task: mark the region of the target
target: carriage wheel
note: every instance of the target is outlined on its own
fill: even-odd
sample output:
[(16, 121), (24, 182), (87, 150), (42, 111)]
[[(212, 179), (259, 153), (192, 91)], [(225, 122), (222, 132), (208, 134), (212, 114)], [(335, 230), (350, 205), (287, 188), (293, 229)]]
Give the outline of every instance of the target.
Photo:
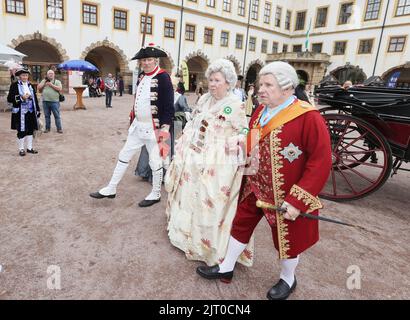
[[(390, 147), (384, 136), (372, 125), (356, 117), (350, 115), (336, 114), (325, 114), (324, 117), (327, 123), (331, 139), (332, 149), (332, 164), (331, 172), (326, 185), (320, 195), (323, 198), (336, 201), (341, 201), (358, 199), (366, 196), (380, 188), (389, 176), (392, 168), (392, 156)], [(374, 163), (374, 156), (377, 156), (377, 163)]]
[[(331, 114), (335, 115), (336, 114), (350, 115), (350, 111), (348, 110), (342, 109), (338, 109), (334, 107), (326, 107), (319, 110), (322, 115), (322, 116)], [(371, 156), (372, 158), (372, 162), (374, 162), (373, 160), (376, 156), (375, 152), (367, 152), (369, 153), (364, 153), (360, 159), (359, 157), (358, 162), (349, 164), (348, 167), (344, 167), (340, 169), (342, 170), (350, 168), (353, 168), (359, 165), (363, 162), (366, 162)], [(371, 145), (367, 144), (367, 148), (368, 146), (370, 151), (371, 149)]]

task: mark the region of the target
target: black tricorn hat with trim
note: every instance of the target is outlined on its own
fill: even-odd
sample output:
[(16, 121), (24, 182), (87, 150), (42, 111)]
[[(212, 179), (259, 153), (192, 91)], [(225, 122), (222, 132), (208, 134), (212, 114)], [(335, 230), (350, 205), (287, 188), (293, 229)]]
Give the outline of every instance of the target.
[(24, 67), (19, 69), (15, 72), (15, 76), (18, 76), (24, 73), (29, 74), (31, 74), (30, 70), (28, 68)]
[(166, 57), (168, 56), (167, 53), (158, 47), (157, 47), (152, 43), (151, 42), (148, 46), (141, 48), (138, 52), (131, 60), (134, 60), (147, 58), (154, 57), (152, 58)]

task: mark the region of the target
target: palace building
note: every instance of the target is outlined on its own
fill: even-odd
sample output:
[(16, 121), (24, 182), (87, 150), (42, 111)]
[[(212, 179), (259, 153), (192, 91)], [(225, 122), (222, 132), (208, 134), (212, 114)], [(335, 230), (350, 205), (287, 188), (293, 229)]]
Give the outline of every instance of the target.
[[(238, 74), (244, 75), (247, 83), (254, 82), (261, 67), (269, 61), (284, 60), (294, 65), (302, 79), (309, 84), (317, 84), (325, 75), (332, 75), (341, 82), (348, 80), (358, 84), (373, 75), (380, 76), (394, 86), (410, 88), (410, 47), (408, 43), (410, 30), (410, 0), (242, 0), (150, 0), (148, 15), (146, 15), (147, 0), (1, 0), (0, 13), (0, 42), (28, 55), (22, 61), (31, 68), (34, 82), (41, 80), (49, 68), (69, 59), (84, 59), (96, 65), (101, 70), (101, 76), (111, 73), (123, 76), (126, 87), (132, 83), (137, 67), (137, 62), (130, 60), (142, 45), (144, 24), (146, 24), (145, 44), (154, 43), (166, 51), (170, 57), (161, 59), (161, 66), (170, 72), (177, 73), (183, 67), (189, 74), (189, 90), (194, 90), (197, 83), (204, 80), (204, 71), (213, 60), (223, 57), (233, 61)], [(67, 73), (63, 72), (59, 77), (63, 79), (65, 89), (69, 86)]]

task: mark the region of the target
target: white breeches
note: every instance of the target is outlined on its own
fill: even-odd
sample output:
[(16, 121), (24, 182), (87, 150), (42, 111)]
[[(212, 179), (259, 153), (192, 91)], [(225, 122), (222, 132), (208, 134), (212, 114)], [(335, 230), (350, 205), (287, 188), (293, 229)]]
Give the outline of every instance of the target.
[(128, 163), (140, 148), (145, 145), (149, 154), (149, 164), (152, 171), (157, 171), (163, 167), (162, 159), (160, 155), (158, 143), (155, 136), (154, 130), (151, 123), (139, 122), (135, 120), (130, 127), (126, 143), (122, 149), (119, 154), (119, 161), (126, 163)]

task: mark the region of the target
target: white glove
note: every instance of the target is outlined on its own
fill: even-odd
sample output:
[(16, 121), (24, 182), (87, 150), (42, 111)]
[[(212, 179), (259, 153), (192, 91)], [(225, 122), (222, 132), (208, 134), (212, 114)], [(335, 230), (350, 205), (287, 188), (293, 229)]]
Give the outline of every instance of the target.
[(290, 204), (285, 201), (282, 205), (281, 207), (286, 209), (287, 210), (284, 214), (284, 218), (290, 220), (295, 221), (296, 219), (300, 214), (300, 210), (296, 208)]

